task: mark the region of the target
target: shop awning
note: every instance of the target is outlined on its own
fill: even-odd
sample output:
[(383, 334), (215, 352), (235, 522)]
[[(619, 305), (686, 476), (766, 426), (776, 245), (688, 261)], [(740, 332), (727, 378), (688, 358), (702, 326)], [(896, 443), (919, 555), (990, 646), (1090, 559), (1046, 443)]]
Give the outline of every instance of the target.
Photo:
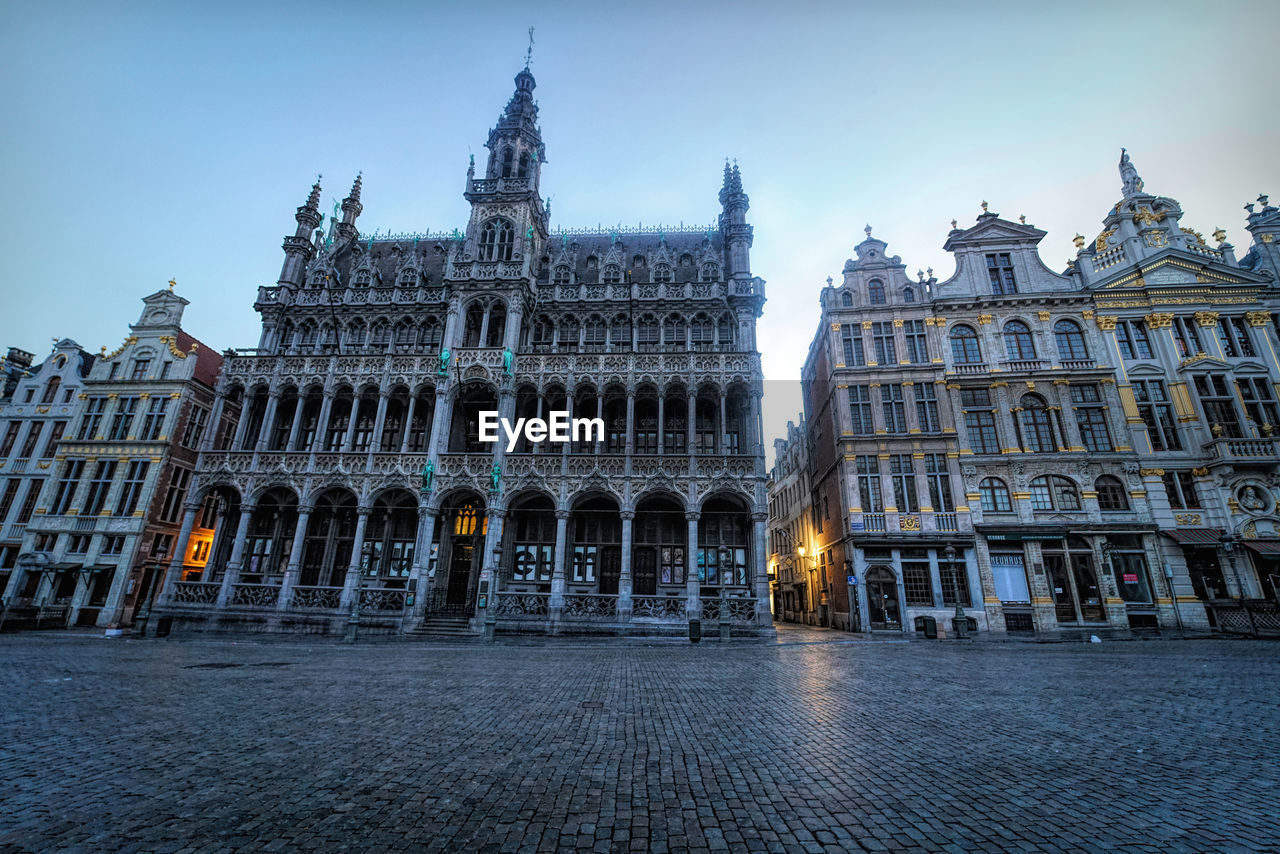
[(1162, 534), (1173, 539), (1181, 545), (1204, 546), (1216, 547), (1221, 544), (1222, 530), (1215, 528), (1176, 528), (1161, 531)]
[(1270, 540), (1244, 540), (1242, 544), (1259, 554), (1268, 556), (1280, 555), (1280, 541)]

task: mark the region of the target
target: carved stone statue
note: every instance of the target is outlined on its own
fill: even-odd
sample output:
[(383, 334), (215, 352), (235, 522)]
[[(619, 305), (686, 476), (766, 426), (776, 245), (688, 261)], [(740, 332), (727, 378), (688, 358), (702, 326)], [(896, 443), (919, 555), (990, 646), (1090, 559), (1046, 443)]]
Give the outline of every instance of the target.
[(441, 350), (439, 357), (439, 366), (437, 372), (437, 376), (443, 377), (447, 375), (447, 369), (450, 357), (449, 349), (445, 348)]
[(503, 353), (503, 374), (509, 376), (512, 374), (512, 370), (514, 358), (514, 354), (510, 348), (504, 348)]
[(495, 493), (500, 492), (502, 472), (501, 465), (495, 462), (493, 465), (491, 472), (491, 490)]
[(435, 466), (433, 461), (428, 461), (425, 466), (421, 474), (422, 480), (421, 491), (425, 493), (431, 491), (433, 482)]
[(1254, 486), (1246, 486), (1241, 492), (1239, 500), (1240, 506), (1249, 511), (1264, 511), (1267, 506), (1265, 502), (1258, 494)]
[(1143, 182), (1127, 154), (1126, 150), (1122, 147), (1122, 155), (1119, 165), (1124, 198), (1128, 198), (1142, 192), (1143, 188)]

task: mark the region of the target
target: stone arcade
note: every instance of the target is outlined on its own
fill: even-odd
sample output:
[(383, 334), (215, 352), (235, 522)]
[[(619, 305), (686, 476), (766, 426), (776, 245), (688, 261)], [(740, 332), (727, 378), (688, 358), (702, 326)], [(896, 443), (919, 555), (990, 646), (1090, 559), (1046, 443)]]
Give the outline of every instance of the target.
[[(207, 563), (171, 562), (160, 605), (178, 629), (228, 628), (336, 633), (356, 619), (365, 631), (480, 631), (487, 620), (498, 631), (683, 633), (692, 617), (728, 624), (734, 635), (772, 632), (766, 567), (761, 365), (754, 334), (764, 301), (764, 281), (750, 275), (748, 205), (737, 166), (725, 165), (718, 223), (705, 228), (552, 230), (550, 204), (539, 197), (540, 170), (546, 160), (533, 99), (534, 79), (527, 66), (489, 139), (483, 178), (472, 161), (465, 180), (472, 214), (464, 232), (368, 237), (359, 233), (361, 178), (325, 229), (318, 180), (284, 243), (285, 261), (277, 286), (260, 288), (255, 306), (264, 320), (258, 348), (229, 352), (179, 538), (212, 538)], [(599, 441), (481, 443), (479, 414), (493, 411), (512, 423), (560, 412), (605, 422)]]

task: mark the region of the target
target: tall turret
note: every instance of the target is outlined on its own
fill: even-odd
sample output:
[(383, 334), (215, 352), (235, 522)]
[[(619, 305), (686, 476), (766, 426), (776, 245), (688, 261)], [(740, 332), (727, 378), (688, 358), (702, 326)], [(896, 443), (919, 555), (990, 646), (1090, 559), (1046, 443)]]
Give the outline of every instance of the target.
[(740, 171), (736, 161), (731, 165), (726, 159), (723, 184), (719, 197), (722, 207), (719, 224), (725, 240), (730, 277), (750, 276), (749, 250), (753, 242), (753, 228), (746, 223), (746, 213), (749, 208), (749, 198), (743, 190)]
[(337, 233), (340, 239), (349, 240), (354, 240), (358, 238), (358, 231), (355, 225), (355, 221), (362, 211), (362, 205), (360, 201), (362, 177), (362, 173), (358, 173), (348, 197), (343, 200), (341, 204), (342, 218), (340, 223), (337, 227)]
[(301, 284), (303, 272), (314, 251), (311, 239), (312, 232), (320, 226), (322, 218), (319, 208), (321, 188), (320, 181), (322, 176), (318, 176), (304, 205), (297, 208), (295, 216), (297, 227), (294, 235), (285, 236), (283, 246), (285, 257), (278, 284), (297, 286)]

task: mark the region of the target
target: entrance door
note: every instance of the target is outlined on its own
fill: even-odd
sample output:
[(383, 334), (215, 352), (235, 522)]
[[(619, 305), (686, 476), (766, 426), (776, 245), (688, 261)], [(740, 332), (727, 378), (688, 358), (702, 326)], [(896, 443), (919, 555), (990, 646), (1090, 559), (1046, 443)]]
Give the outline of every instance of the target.
[(657, 558), (656, 549), (652, 547), (641, 547), (633, 550), (633, 591), (634, 595), (649, 596), (656, 595), (657, 573)]
[(872, 629), (901, 629), (901, 622), (896, 580), (892, 571), (885, 567), (873, 567), (867, 572), (866, 581), (870, 621)]
[(446, 604), (454, 606), (466, 605), (469, 599), (471, 573), (474, 554), (474, 547), (469, 536), (464, 538), (455, 538), (451, 544), (449, 572), (446, 599)]
[(1044, 553), (1044, 563), (1055, 607), (1055, 615), (1059, 623), (1074, 623), (1079, 620), (1070, 580), (1063, 555)]

